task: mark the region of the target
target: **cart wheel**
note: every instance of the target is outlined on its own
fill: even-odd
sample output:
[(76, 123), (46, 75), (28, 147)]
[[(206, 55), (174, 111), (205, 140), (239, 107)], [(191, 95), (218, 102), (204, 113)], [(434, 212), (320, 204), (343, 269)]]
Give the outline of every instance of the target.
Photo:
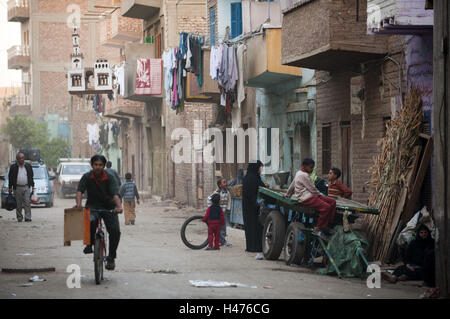
[(284, 218), (282, 214), (278, 211), (271, 211), (267, 217), (265, 223), (263, 233), (263, 242), (262, 244), (264, 257), (269, 260), (277, 260), (279, 257), (284, 244), (285, 233), (286, 231), (286, 226)]
[(198, 215), (187, 218), (183, 224), (180, 231), (181, 238), (184, 244), (188, 247), (192, 249), (197, 250), (205, 248), (208, 244), (208, 228), (207, 224), (201, 221), (204, 216)]
[(306, 240), (304, 232), (303, 234), (304, 238), (299, 242), (299, 231), (304, 230), (304, 225), (298, 222), (290, 223), (287, 229), (284, 247), (284, 259), (287, 265), (295, 264), (300, 265), (302, 262), (305, 254)]

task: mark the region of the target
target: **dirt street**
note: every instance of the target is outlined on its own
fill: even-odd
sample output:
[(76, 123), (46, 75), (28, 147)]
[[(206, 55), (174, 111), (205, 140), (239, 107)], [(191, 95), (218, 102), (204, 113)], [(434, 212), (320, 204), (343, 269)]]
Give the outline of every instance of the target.
[[(365, 280), (355, 279), (340, 279), (333, 277), (316, 275), (310, 269), (290, 267), (282, 261), (255, 260), (255, 253), (246, 253), (244, 231), (237, 229), (228, 229), (228, 240), (233, 247), (224, 247), (219, 251), (191, 250), (182, 243), (179, 232), (183, 221), (189, 216), (197, 213), (191, 209), (178, 209), (172, 201), (162, 202), (148, 200), (137, 207), (136, 226), (124, 226), (124, 215), (120, 215), (121, 235), (115, 271), (105, 271), (106, 280), (99, 285), (94, 283), (94, 269), (91, 255), (84, 255), (82, 241), (72, 242), (72, 246), (63, 247), (63, 232), (64, 208), (73, 207), (74, 199), (58, 199), (53, 208), (32, 208), (32, 223), (18, 223), (15, 218), (15, 211), (0, 210), (0, 268), (56, 267), (56, 272), (21, 274), (0, 273), (0, 298), (205, 298), (369, 298), (417, 298), (426, 289), (417, 287), (416, 283), (399, 283), (395, 285), (383, 282), (380, 289), (368, 289)], [(189, 280), (206, 280), (223, 281), (243, 284), (249, 287), (213, 288), (199, 288), (191, 286)], [(70, 264), (78, 264), (81, 269), (81, 288), (68, 289), (66, 282), (70, 274), (66, 270)], [(47, 280), (43, 282), (34, 282), (32, 286), (22, 287), (35, 274)]]

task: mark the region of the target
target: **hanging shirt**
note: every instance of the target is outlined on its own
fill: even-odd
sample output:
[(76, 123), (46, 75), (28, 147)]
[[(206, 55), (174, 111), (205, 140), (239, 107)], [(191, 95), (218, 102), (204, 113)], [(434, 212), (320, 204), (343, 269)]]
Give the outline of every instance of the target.
[(95, 124), (89, 124), (87, 125), (87, 129), (89, 137), (89, 144), (92, 145), (99, 140), (99, 128), (97, 123), (93, 123)]
[(237, 102), (238, 108), (240, 108), (242, 103), (245, 98), (244, 79), (244, 60), (245, 44), (241, 44), (237, 49), (236, 53), (237, 57), (238, 76), (237, 85)]
[(124, 65), (121, 66), (117, 68), (116, 68), (115, 72), (114, 72), (118, 86), (118, 94), (122, 96), (124, 95), (125, 91), (124, 82), (125, 84), (125, 74)]
[(173, 60), (171, 54), (173, 54), (171, 49), (169, 50), (164, 52), (162, 56), (164, 71), (164, 87), (166, 98), (166, 102), (170, 104), (171, 98), (170, 90), (171, 86), (172, 76), (172, 71), (173, 67), (172, 62)]
[(228, 79), (228, 47), (225, 45), (223, 45), (222, 55), (220, 68), (219, 75), (219, 84), (223, 87), (225, 87)]
[(108, 145), (112, 145), (114, 142), (113, 127), (113, 123), (110, 122), (108, 125)]
[(228, 80), (226, 85), (225, 88), (227, 92), (234, 90), (238, 79), (237, 60), (236, 55), (236, 51), (234, 47), (235, 46), (231, 46), (229, 47), (228, 48)]
[(192, 54), (191, 47), (192, 39), (191, 35), (189, 35), (187, 41), (187, 49), (186, 60), (186, 64), (185, 69), (188, 71), (190, 71), (191, 67), (191, 62)]

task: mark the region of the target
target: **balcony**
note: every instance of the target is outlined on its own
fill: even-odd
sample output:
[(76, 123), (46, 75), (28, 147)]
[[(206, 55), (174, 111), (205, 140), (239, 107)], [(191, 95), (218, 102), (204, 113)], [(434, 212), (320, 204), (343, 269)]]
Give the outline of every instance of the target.
[(244, 85), (251, 87), (255, 87), (266, 88), (286, 81), (298, 79), (302, 76), (302, 69), (297, 67), (287, 66), (281, 64), (281, 28), (271, 28), (269, 29), (264, 29), (262, 34), (250, 38), (247, 42), (247, 57), (245, 65), (244, 78)]
[(113, 101), (107, 100), (104, 113), (103, 114), (105, 117), (116, 118), (118, 119), (126, 117), (142, 117), (144, 113), (144, 109), (145, 103), (128, 100), (123, 98), (119, 94), (115, 94)]
[(23, 46), (17, 45), (12, 47), (7, 51), (8, 57), (8, 68), (11, 69), (28, 69), (30, 66), (30, 62), (29, 47), (27, 46)]
[(11, 22), (23, 22), (29, 19), (29, 9), (28, 0), (9, 0), (7, 4), (8, 14), (8, 21)]
[(398, 0), (367, 0), (367, 29), (368, 33), (383, 34), (394, 34), (407, 35), (424, 34), (426, 33), (431, 34), (433, 29), (433, 18), (434, 20), (433, 10), (425, 10), (426, 6), (426, 0), (416, 0), (412, 1)]
[(161, 0), (121, 0), (121, 8), (122, 16), (130, 18), (141, 19), (148, 19), (158, 13), (161, 7)]
[(11, 100), (11, 104), (9, 113), (12, 118), (16, 115), (22, 115), (29, 116), (31, 113), (31, 96), (29, 95), (15, 95), (17, 96), (13, 96)]
[(100, 44), (103, 46), (117, 48), (124, 48), (125, 46), (125, 41), (113, 39), (112, 36), (112, 24), (111, 19), (106, 19), (100, 22)]
[(372, 35), (368, 35), (366, 29), (367, 12), (366, 11), (365, 0), (361, 1), (298, 0), (294, 0), (290, 6), (284, 7), (283, 13), (282, 36), (282, 61), (283, 65), (298, 66), (311, 69), (332, 71), (342, 69), (351, 69), (362, 63), (383, 57), (387, 51), (386, 37)]
[(122, 17), (120, 9), (114, 12), (111, 16), (111, 38), (114, 40), (133, 42), (137, 42), (141, 40), (143, 33), (143, 21), (131, 18)]
[[(264, 1), (246, 0), (242, 0), (242, 17), (250, 17), (242, 20), (244, 34), (257, 30), (262, 24), (269, 25), (273, 27), (281, 27), (282, 23), (282, 16), (280, 6), (280, 1)], [(270, 21), (267, 20), (270, 16)]]

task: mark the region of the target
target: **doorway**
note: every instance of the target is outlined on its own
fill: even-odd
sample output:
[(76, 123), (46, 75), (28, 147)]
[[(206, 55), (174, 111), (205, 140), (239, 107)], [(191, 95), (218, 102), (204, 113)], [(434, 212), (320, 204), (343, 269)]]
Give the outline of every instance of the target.
[(342, 172), (342, 183), (346, 185), (351, 189), (351, 132), (351, 125), (349, 121), (341, 122), (341, 134), (342, 156), (341, 160), (342, 166), (341, 170)]

